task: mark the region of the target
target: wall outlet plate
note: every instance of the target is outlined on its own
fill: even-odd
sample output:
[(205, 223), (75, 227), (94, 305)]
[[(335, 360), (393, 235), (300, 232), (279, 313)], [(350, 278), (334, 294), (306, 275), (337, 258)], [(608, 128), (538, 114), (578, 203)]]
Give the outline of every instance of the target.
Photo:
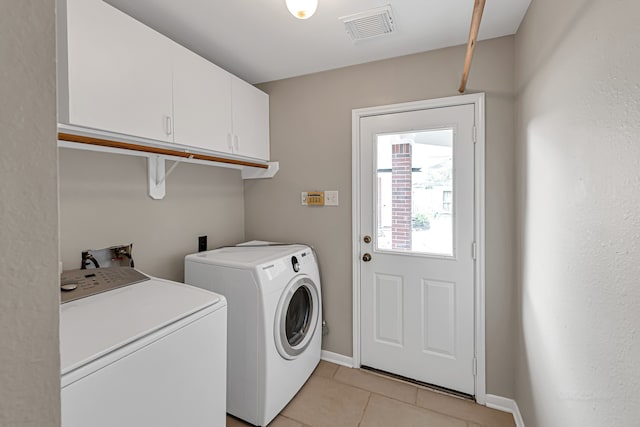
[(205, 235), (203, 236), (199, 236), (198, 239), (198, 252), (202, 252), (207, 250), (208, 245), (207, 244), (207, 236)]
[(339, 204), (339, 193), (336, 189), (336, 191), (325, 191), (324, 194), (324, 205), (327, 206), (338, 206)]

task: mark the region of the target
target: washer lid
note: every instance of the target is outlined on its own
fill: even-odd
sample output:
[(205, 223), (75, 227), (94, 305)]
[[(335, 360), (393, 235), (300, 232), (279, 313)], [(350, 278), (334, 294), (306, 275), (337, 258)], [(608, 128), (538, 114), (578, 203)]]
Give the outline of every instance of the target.
[(144, 336), (159, 330), (165, 326), (197, 312), (210, 307), (216, 310), (226, 305), (226, 300), (218, 294), (180, 283), (151, 278), (151, 280), (116, 289), (61, 305), (60, 326), (61, 374), (63, 374), (93, 361)]
[(254, 246), (241, 245), (229, 247), (225, 247), (209, 251), (193, 254), (186, 256), (186, 261), (191, 262), (228, 266), (240, 268), (253, 268), (262, 264), (268, 263), (278, 259), (302, 252), (311, 252), (308, 246), (296, 244), (277, 244), (269, 246), (262, 245)]

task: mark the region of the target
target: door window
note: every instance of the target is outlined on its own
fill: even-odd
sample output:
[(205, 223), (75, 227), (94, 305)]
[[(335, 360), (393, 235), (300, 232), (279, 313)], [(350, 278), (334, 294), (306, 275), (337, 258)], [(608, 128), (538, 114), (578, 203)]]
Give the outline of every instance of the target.
[(407, 133), (381, 134), (376, 136), (376, 211), (377, 233), (376, 246), (377, 250), (407, 253), (430, 254), (442, 256), (453, 256), (453, 227), (455, 211), (453, 189), (453, 145), (454, 133), (453, 129), (437, 129)]

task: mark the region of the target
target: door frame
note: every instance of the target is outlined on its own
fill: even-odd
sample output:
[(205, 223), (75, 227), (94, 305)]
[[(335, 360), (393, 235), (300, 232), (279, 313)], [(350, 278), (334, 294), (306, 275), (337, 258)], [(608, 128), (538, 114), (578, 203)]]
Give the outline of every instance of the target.
[(361, 294), (360, 255), (360, 237), (362, 233), (360, 227), (361, 206), (360, 201), (361, 170), (360, 165), (360, 119), (365, 117), (429, 109), (473, 104), (476, 124), (475, 134), (476, 138), (474, 157), (474, 238), (477, 246), (476, 261), (474, 276), (474, 352), (476, 361), (475, 398), (479, 404), (486, 404), (486, 365), (485, 342), (485, 93), (476, 93), (435, 99), (356, 109), (352, 110), (352, 262), (353, 284), (353, 366), (361, 367), (360, 337)]

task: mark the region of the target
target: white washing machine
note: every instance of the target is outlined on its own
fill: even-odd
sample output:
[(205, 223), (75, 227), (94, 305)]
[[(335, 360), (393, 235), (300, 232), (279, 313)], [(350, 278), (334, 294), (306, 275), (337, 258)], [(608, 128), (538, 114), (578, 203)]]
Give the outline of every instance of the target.
[(185, 259), (185, 282), (224, 295), (228, 302), (228, 319), (227, 412), (254, 425), (265, 426), (279, 413), (301, 388), (319, 362), (321, 353), (322, 319), (321, 287), (317, 262), (312, 249), (304, 245), (249, 245), (245, 244), (189, 255)]
[(183, 284), (149, 277), (131, 268), (90, 269), (63, 272), (60, 332), (62, 427), (107, 427), (174, 426), (224, 427), (226, 423), (226, 301), (222, 296)]

